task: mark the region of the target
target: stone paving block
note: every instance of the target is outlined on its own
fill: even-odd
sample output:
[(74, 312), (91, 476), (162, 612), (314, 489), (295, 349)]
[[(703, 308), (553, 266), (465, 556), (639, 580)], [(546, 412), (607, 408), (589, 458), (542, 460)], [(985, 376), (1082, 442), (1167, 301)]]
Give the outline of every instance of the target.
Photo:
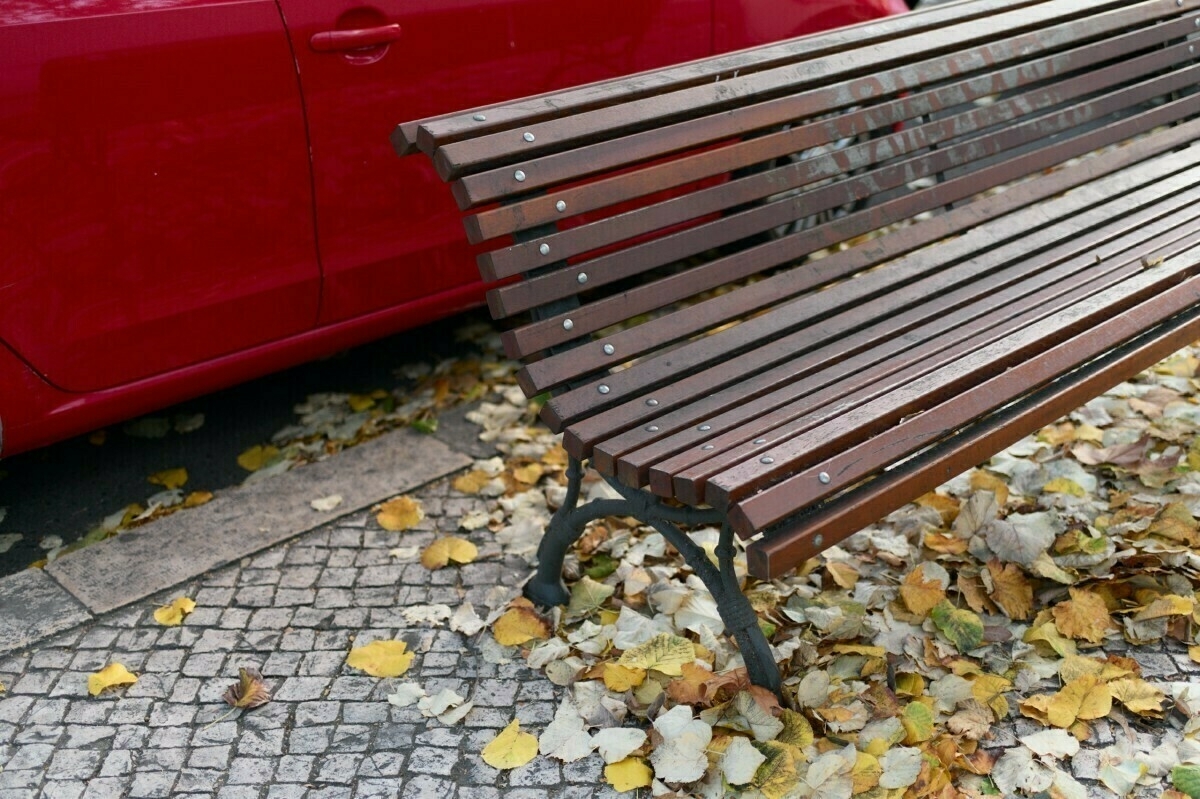
[(285, 733), (283, 729), (248, 729), (238, 738), (236, 746), (239, 755), (262, 757), (278, 756), (283, 754)]
[(121, 799), (126, 796), (130, 780), (119, 777), (100, 777), (88, 781), (82, 799)]
[(257, 799), (262, 796), (265, 786), (235, 785), (230, 785), (226, 784), (216, 794), (216, 799)]
[[(41, 794), (44, 799), (80, 799), (88, 785), (81, 781), (61, 780), (63, 781), (52, 781), (45, 784), (42, 789)], [(5, 794), (0, 793), (0, 798)]]
[(21, 649), (42, 639), (91, 619), (92, 615), (85, 606), (58, 582), (41, 569), (28, 569), (0, 579), (0, 653)]
[(419, 774), (407, 782), (402, 788), (401, 795), (402, 799), (443, 799), (454, 794), (456, 787), (453, 782), (424, 774)]

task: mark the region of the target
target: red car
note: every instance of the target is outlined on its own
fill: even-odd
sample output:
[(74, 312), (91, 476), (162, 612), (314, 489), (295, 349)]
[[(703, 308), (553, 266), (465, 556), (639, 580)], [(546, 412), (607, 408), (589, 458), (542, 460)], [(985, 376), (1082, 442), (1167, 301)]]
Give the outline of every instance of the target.
[(371, 6), (333, 0), (88, 0), (7, 0), (0, 5), (0, 454), (13, 454), (432, 320), (480, 303), (483, 292), (453, 206), (424, 159), (395, 157), (387, 138), (397, 122), (638, 71), (904, 11), (903, 0), (420, 0)]

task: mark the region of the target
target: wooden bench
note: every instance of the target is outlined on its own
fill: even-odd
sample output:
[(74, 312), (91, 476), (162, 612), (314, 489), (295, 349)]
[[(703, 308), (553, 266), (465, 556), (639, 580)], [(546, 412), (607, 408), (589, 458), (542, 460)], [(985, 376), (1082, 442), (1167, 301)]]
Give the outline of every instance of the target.
[[(426, 152), (464, 210), (469, 239), (489, 246), (479, 259), (494, 317), (525, 320), (503, 335), (508, 354), (525, 362), (518, 378), (528, 397), (551, 392), (542, 414), (571, 455), (569, 496), (548, 529), (529, 596), (547, 605), (568, 599), (560, 578), (564, 553), (591, 518), (632, 514), (663, 533), (710, 589), (756, 683), (778, 690), (780, 675), (733, 568), (733, 534), (748, 538), (749, 571), (761, 580), (773, 578), (1200, 337), (1200, 61), (1200, 0), (968, 0), (867, 24), (573, 90), (401, 125), (392, 140), (400, 153)], [(625, 497), (576, 506), (584, 460)], [(722, 525), (717, 566), (684, 533), (695, 523)]]

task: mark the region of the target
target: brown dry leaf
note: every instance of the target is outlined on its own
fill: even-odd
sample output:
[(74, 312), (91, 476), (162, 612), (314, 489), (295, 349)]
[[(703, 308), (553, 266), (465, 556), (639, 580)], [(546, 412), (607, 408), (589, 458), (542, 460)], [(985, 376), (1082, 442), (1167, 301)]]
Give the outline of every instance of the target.
[(459, 564), (467, 564), (473, 562), (478, 555), (478, 548), (471, 541), (455, 536), (447, 536), (434, 541), (422, 551), (420, 561), (425, 568), (432, 570), (440, 569), (452, 562)]
[(382, 528), (389, 531), (398, 532), (410, 529), (424, 518), (424, 511), (419, 501), (407, 496), (402, 496), (384, 503), (378, 507), (377, 521)]
[(901, 596), (909, 610), (922, 617), (927, 616), (932, 609), (946, 599), (946, 593), (941, 581), (936, 578), (925, 578), (925, 564), (921, 564), (904, 578), (899, 590)]
[(493, 623), (493, 634), (497, 642), (504, 646), (518, 646), (534, 640), (547, 640), (553, 632), (549, 620), (536, 612), (529, 600), (518, 599), (513, 602), (511, 607)]
[(188, 481), (188, 474), (186, 468), (179, 468), (167, 469), (155, 473), (149, 476), (148, 481), (152, 484), (159, 485), (169, 490), (182, 487)]
[(96, 697), (105, 690), (116, 686), (137, 683), (137, 676), (129, 671), (124, 665), (117, 661), (106, 666), (98, 672), (89, 675), (87, 683), (89, 694)]
[(1197, 532), (1197, 522), (1185, 504), (1174, 502), (1164, 507), (1156, 520), (1150, 526), (1146, 534), (1185, 544), (1190, 547), (1200, 547), (1200, 536)]
[(177, 626), (181, 624), (186, 616), (192, 612), (196, 606), (195, 600), (185, 597), (178, 597), (168, 605), (156, 609), (153, 615), (155, 621), (164, 626)]
[(947, 727), (952, 733), (963, 736), (972, 740), (980, 740), (987, 735), (995, 719), (992, 710), (985, 705), (974, 699), (970, 699), (962, 704), (962, 709), (947, 720)]
[(693, 705), (706, 704), (709, 695), (706, 689), (706, 683), (714, 677), (713, 672), (707, 668), (698, 664), (689, 662), (681, 665), (681, 673), (679, 677), (670, 681), (666, 687), (667, 693), (676, 703)]
[(409, 668), (414, 658), (414, 653), (406, 651), (408, 646), (404, 641), (391, 640), (387, 641), (374, 641), (364, 646), (351, 649), (346, 662), (348, 666), (364, 671), (371, 676), (388, 678), (402, 676)]
[(1006, 615), (1015, 620), (1024, 620), (1031, 617), (1033, 606), (1033, 588), (1019, 567), (1012, 563), (1002, 564), (997, 560), (992, 560), (985, 566), (992, 580), (993, 586), (990, 597)]
[(943, 525), (948, 526), (953, 522), (959, 511), (959, 500), (933, 491), (915, 499), (915, 504), (931, 509), (937, 512), (941, 518)]
[(1102, 598), (1097, 594), (1083, 589), (1071, 587), (1070, 592), (1071, 599), (1057, 604), (1053, 609), (1055, 625), (1060, 633), (1070, 638), (1095, 643), (1101, 642), (1109, 632), (1117, 629)]
[(250, 709), (258, 707), (271, 701), (271, 696), (260, 673), (254, 668), (239, 668), (239, 681), (231, 685), (222, 696), (223, 700), (232, 707), (244, 709)]

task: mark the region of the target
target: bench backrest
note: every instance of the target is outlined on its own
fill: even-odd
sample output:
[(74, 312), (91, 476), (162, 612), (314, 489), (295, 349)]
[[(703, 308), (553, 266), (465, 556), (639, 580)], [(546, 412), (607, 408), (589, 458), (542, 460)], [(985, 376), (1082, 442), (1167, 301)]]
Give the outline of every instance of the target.
[[(1111, 146), (1088, 173), (1092, 179), (1196, 139), (1200, 130), (1199, 0), (1018, 0), (972, 0), (653, 73), (400, 127), (394, 140), (401, 153), (417, 147), (430, 155), (463, 209), (470, 240), (490, 243), (479, 264), (486, 281), (503, 281), (487, 297), (494, 317), (531, 316), (503, 337), (509, 355), (527, 361), (518, 376), (527, 395), (555, 392), (542, 414), (555, 431), (573, 424), (565, 440), (572, 455), (592, 456), (587, 418), (605, 410), (604, 432), (634, 428), (715, 386), (688, 384), (689, 374), (743, 357), (762, 340), (778, 340), (785, 355), (852, 336), (854, 326), (805, 326), (876, 298), (842, 284), (857, 273), (1075, 187), (1080, 171), (995, 194), (994, 189)], [(910, 271), (869, 285), (872, 292), (899, 290), (927, 275)], [(1165, 125), (1175, 130), (1148, 143), (1135, 137)], [(770, 369), (770, 360), (731, 368), (729, 373)], [(707, 334), (733, 325), (739, 330), (716, 338)]]

